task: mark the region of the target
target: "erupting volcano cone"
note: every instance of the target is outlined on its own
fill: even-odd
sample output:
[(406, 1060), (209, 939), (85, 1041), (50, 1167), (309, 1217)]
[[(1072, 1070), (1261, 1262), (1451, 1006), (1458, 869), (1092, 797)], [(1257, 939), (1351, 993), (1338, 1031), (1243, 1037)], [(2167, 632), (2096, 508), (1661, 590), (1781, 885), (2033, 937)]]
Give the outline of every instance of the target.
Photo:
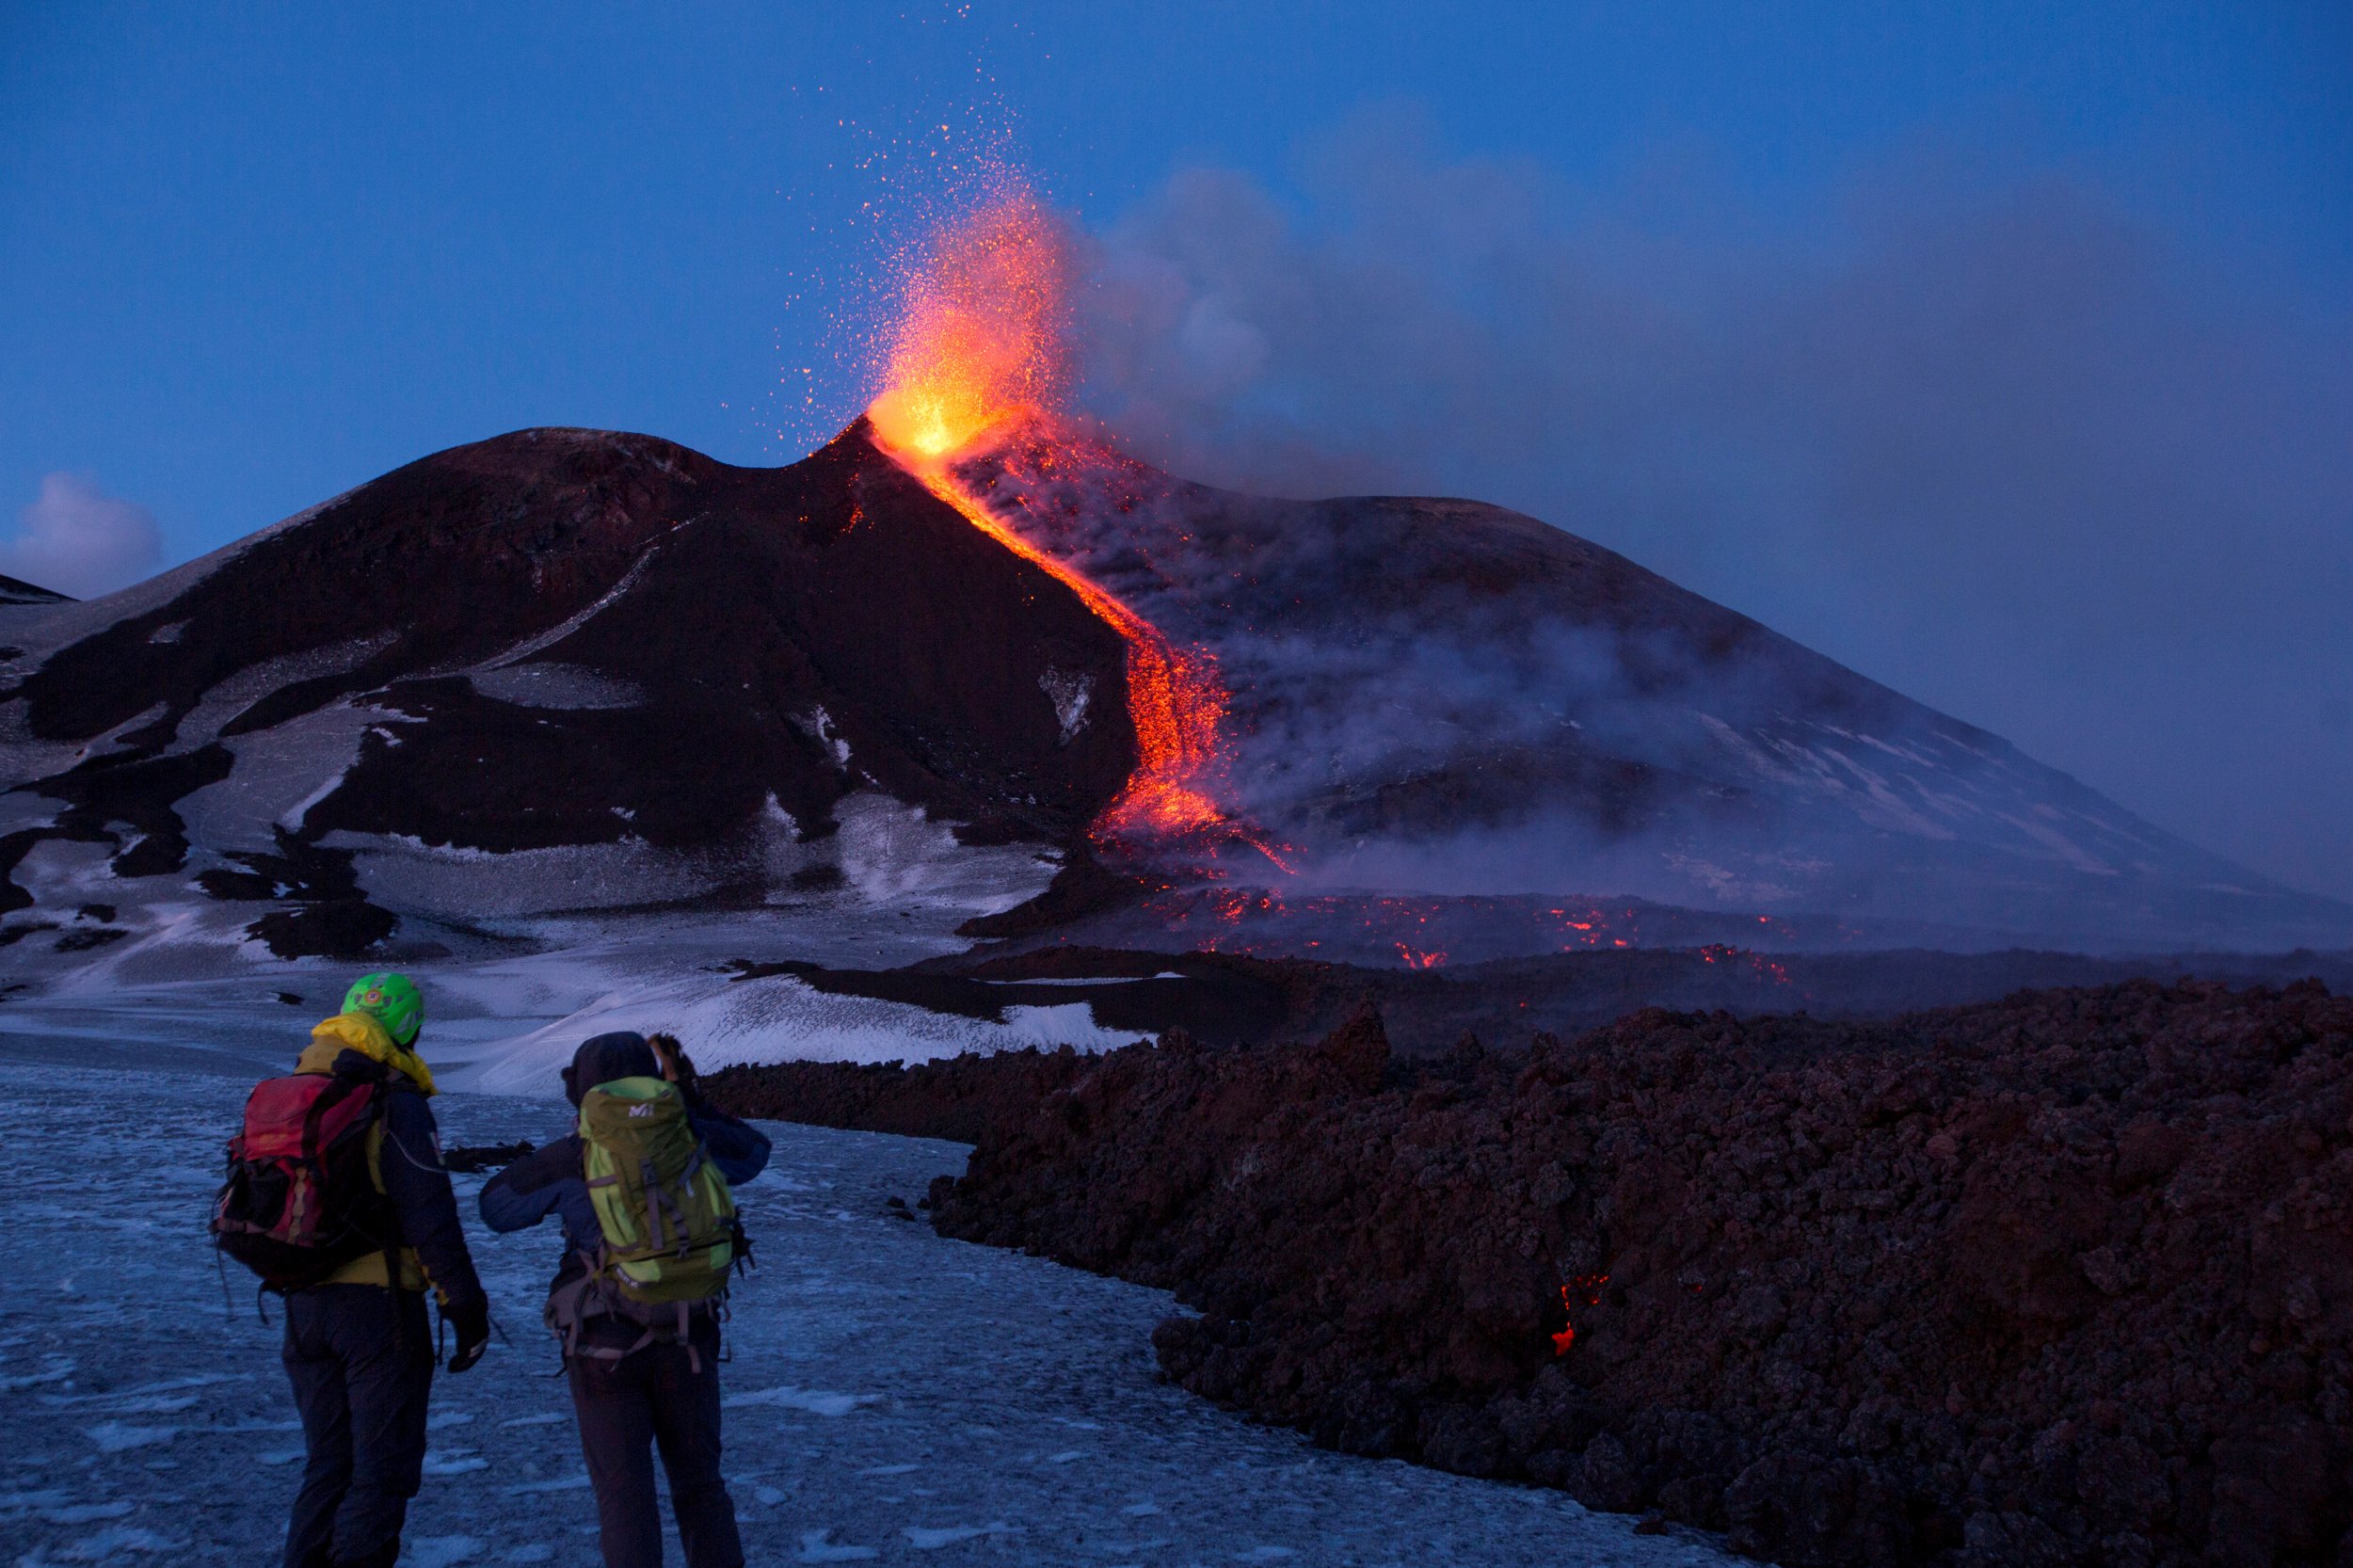
[(1209, 649), (1181, 648), (1111, 591), (1024, 534), (1018, 515), (1001, 515), (961, 471), (965, 464), (1012, 447), (1054, 449), (1066, 463), (1083, 461), (1089, 447), (1061, 435), (1055, 408), (1069, 382), (1064, 316), (1069, 273), (1065, 238), (1053, 216), (1024, 190), (1003, 189), (940, 232), (904, 284), (901, 314), (890, 339), (885, 389), (868, 411), (877, 446), (977, 528), (1062, 582), (1127, 642), (1127, 697), (1140, 759), (1127, 788), (1095, 823), (1094, 837), (1105, 848), (1146, 851), (1177, 843), (1213, 852), (1218, 840), (1247, 843), (1283, 866), (1265, 836), (1235, 819), (1217, 800), (1227, 696)]
[[(1800, 916), (1835, 946), (2343, 947), (2353, 909), (2290, 892), (2169, 836), (1984, 732), (1923, 707), (1573, 534), (1480, 503), (1388, 496), (1288, 502), (1201, 487), (1119, 454), (1065, 413), (1069, 250), (1051, 214), (1014, 190), (945, 227), (908, 276), (869, 415), (799, 463), (741, 470), (648, 437), (536, 429), (433, 455), (155, 581), (91, 603), (0, 602), (0, 708), (17, 825), (0, 836), (0, 913), (133, 902), (178, 909), (191, 885), (282, 952), (357, 952), (399, 916), (470, 921), (543, 912), (894, 904), (911, 888), (990, 916), (1032, 898), (1087, 840), (1126, 869), (1224, 879), (1100, 917), (1137, 946), (1194, 931), (1223, 945), (1423, 967), (1562, 949), (1733, 942)], [(1302, 863), (1320, 886), (1275, 892), (1259, 852)]]

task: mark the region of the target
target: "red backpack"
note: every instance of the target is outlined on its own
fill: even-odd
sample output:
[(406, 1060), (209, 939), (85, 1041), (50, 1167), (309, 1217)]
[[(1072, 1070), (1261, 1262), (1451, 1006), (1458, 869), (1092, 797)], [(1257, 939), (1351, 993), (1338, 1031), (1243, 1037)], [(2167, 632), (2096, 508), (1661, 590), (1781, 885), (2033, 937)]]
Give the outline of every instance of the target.
[(384, 1089), (379, 1080), (340, 1073), (295, 1075), (263, 1081), (248, 1096), (242, 1131), (228, 1144), (228, 1177), (218, 1193), (211, 1227), (219, 1249), (259, 1274), (264, 1288), (284, 1291), (315, 1287), (353, 1259), (397, 1246), (397, 1232), (385, 1197), (377, 1192), (367, 1163), (367, 1135), (381, 1114)]

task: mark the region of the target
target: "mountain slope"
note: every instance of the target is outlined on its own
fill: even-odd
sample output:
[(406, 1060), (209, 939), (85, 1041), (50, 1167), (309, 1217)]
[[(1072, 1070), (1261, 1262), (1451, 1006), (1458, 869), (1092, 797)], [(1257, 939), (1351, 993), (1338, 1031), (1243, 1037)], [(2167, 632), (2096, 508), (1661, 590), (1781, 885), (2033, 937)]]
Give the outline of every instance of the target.
[(1990, 733), (1934, 711), (1562, 529), (1479, 502), (1382, 496), (1295, 503), (1219, 491), (1063, 440), (1015, 441), (964, 469), (966, 481), (1060, 557), (1076, 562), (1175, 637), (1211, 647), (1235, 695), (1231, 796), (1279, 836), (1303, 846), (1316, 884), (1451, 892), (1630, 892), (1671, 904), (1975, 926), (2091, 944), (2347, 942), (2353, 908), (2285, 891), (2156, 827)]
[(0, 573), (0, 605), (52, 604), (71, 601), (69, 596)]
[(316, 894), (348, 872), (353, 848), (391, 842), (465, 855), (605, 847), (639, 872), (554, 877), (541, 907), (739, 895), (800, 873), (824, 882), (836, 806), (856, 793), (885, 795), (968, 825), (967, 837), (1060, 841), (1087, 820), (1124, 780), (1132, 744), (1114, 725), (1063, 726), (1050, 692), (1073, 682), (1119, 691), (1120, 644), (1056, 583), (980, 536), (860, 441), (847, 440), (783, 471), (737, 471), (657, 440), (536, 430), (433, 456), (116, 601), (16, 616), (8, 639), (22, 646), (4, 709), (12, 784), (66, 808), (6, 840), (11, 861), (43, 836), (111, 840), (123, 876), (200, 871), (216, 897)]
[[(872, 900), (898, 896), (918, 862), (991, 844), (1077, 845), (1134, 767), (1123, 640), (1066, 584), (981, 532), (874, 448), (862, 421), (811, 457), (778, 470), (737, 469), (650, 437), (530, 430), (428, 456), (194, 564), (101, 601), (0, 606), (0, 906), (114, 899), (107, 880), (149, 878), (249, 909), (280, 952), (358, 950), (408, 913), (457, 921), (587, 908), (756, 904), (846, 885)], [(1636, 892), (1673, 903), (2078, 934), (2087, 945), (2345, 940), (2353, 912), (2266, 888), (1980, 732), (1918, 705), (1576, 536), (1477, 503), (1376, 498), (1294, 504), (1209, 490), (1068, 441), (1008, 448), (968, 471), (1002, 519), (1218, 663), (1232, 696), (1223, 796), (1304, 855), (1306, 882), (1466, 891)]]

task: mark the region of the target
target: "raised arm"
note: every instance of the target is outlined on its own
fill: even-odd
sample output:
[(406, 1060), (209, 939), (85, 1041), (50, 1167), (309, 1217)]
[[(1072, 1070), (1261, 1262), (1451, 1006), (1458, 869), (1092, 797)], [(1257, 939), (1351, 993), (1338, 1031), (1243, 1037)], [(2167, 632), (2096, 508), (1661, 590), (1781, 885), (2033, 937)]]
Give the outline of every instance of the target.
[(478, 1200), (481, 1218), (492, 1231), (504, 1233), (529, 1228), (559, 1208), (565, 1178), (580, 1175), (581, 1156), (577, 1136), (566, 1136), (506, 1166), (483, 1188)]
[(743, 1185), (760, 1175), (770, 1159), (772, 1144), (765, 1135), (742, 1121), (699, 1102), (699, 1096), (689, 1108), (689, 1120), (710, 1157), (730, 1187)]
[(709, 1105), (700, 1090), (697, 1070), (675, 1035), (657, 1032), (647, 1037), (665, 1078), (675, 1084), (688, 1111), (691, 1125), (712, 1160), (731, 1188), (755, 1179), (764, 1168), (772, 1151), (769, 1138), (739, 1120)]

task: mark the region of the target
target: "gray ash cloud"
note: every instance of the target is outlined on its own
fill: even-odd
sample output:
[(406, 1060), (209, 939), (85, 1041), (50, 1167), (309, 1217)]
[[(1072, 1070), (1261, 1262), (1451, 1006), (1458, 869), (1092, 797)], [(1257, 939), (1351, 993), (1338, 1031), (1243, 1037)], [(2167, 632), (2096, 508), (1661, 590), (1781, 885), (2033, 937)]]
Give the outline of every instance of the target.
[(2193, 839), (2299, 887), (2353, 894), (2353, 335), (2342, 308), (2296, 294), (2254, 264), (2202, 261), (2080, 176), (1912, 156), (1884, 164), (1799, 233), (1731, 214), (1695, 188), (1663, 178), (1596, 197), (1525, 166), (1443, 156), (1395, 125), (1367, 120), (1307, 159), (1296, 200), (1231, 171), (1185, 171), (1098, 237), (1083, 324), (1092, 405), (1133, 451), (1174, 472), (1267, 494), (1454, 493), (1501, 502), (1601, 542), (1911, 695), (1985, 726)]

